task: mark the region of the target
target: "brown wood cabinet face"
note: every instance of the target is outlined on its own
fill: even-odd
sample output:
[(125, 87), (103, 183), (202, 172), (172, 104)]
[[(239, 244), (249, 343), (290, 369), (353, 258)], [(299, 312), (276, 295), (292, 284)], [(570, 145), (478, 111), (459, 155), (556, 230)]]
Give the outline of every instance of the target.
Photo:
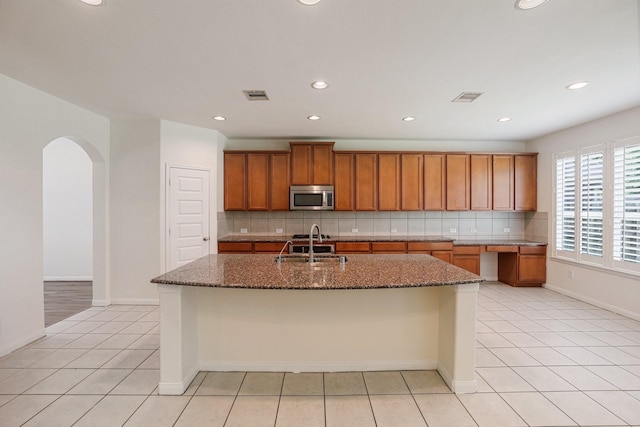
[(372, 253), (376, 254), (385, 253), (407, 253), (407, 246), (406, 242), (371, 242), (371, 249)]
[(270, 158), (269, 194), (269, 209), (283, 211), (289, 210), (289, 187), (290, 157), (289, 153), (271, 153)]
[(334, 181), (333, 180), (333, 144), (327, 145), (326, 143), (321, 145), (313, 145), (312, 155), (313, 167), (313, 185), (332, 185)]
[(431, 256), (451, 264), (453, 263), (453, 255), (452, 251), (447, 251), (433, 250), (435, 251), (431, 251)]
[(514, 155), (493, 155), (493, 180), (492, 184), (493, 190), (493, 201), (492, 206), (493, 210), (499, 210), (501, 211), (514, 209)]
[(291, 185), (311, 185), (313, 179), (312, 175), (313, 171), (312, 166), (312, 148), (310, 144), (291, 144)]
[(370, 253), (370, 242), (336, 242), (335, 247), (336, 253)]
[(515, 198), (515, 202), (514, 206), (516, 211), (535, 211), (537, 208), (537, 155), (514, 155), (514, 173), (515, 177), (514, 182)]
[(404, 211), (414, 211), (423, 209), (424, 186), (423, 169), (423, 155), (419, 153), (417, 154), (401, 154), (401, 209)]
[(355, 153), (355, 209), (361, 211), (376, 211), (378, 206), (377, 199), (377, 155), (374, 153)]
[(424, 154), (424, 210), (446, 210), (446, 155), (442, 154)]
[(519, 255), (518, 276), (518, 284), (543, 284), (546, 280), (546, 256), (542, 255)]
[(224, 153), (224, 210), (246, 210), (246, 155), (243, 153)]
[(447, 154), (446, 178), (446, 193), (447, 191), (446, 202), (447, 210), (470, 210), (470, 159), (469, 155), (463, 154)]
[(378, 210), (385, 211), (395, 211), (400, 210), (400, 154), (378, 154)]
[(454, 252), (453, 257), (453, 264), (468, 271), (479, 275), (480, 271), (480, 254), (472, 255), (456, 255)]
[(252, 253), (253, 242), (218, 242), (218, 253), (222, 254), (227, 253)]
[(470, 168), (471, 182), (470, 186), (471, 192), (471, 197), (470, 202), (471, 210), (492, 210), (492, 156), (489, 154), (472, 154), (470, 157)]
[(334, 169), (335, 173), (334, 180), (335, 202), (334, 210), (343, 211), (352, 211), (355, 207), (355, 176), (354, 153), (334, 153)]
[(258, 154), (250, 153), (247, 156), (247, 210), (268, 210), (269, 206), (268, 202), (269, 186), (269, 155), (262, 153)]
[[(272, 253), (279, 254), (285, 244), (285, 243), (281, 242), (254, 242), (254, 253)], [(286, 250), (283, 252), (287, 252)]]

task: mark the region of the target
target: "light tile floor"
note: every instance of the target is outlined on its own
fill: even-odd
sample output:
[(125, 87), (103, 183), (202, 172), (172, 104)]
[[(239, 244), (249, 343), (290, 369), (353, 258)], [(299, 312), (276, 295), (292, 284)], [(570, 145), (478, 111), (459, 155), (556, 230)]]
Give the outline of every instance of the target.
[(519, 426), (640, 425), (640, 322), (616, 314), (542, 288), (514, 288), (496, 283), (481, 284), (477, 316), (477, 374), (479, 393), (463, 395), (452, 394), (435, 371), (414, 371), (292, 374), (288, 373), (200, 372), (183, 396), (158, 396), (157, 389), (159, 378), (159, 313), (157, 307), (129, 306), (94, 307), (47, 328), (47, 336), (0, 359), (0, 426), (263, 426), (467, 426)]

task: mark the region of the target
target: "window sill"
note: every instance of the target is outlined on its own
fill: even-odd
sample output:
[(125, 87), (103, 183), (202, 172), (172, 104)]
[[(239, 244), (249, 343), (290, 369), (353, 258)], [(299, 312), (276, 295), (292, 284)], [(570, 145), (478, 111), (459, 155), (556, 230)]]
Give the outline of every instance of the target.
[(640, 278), (640, 273), (627, 270), (622, 270), (593, 264), (566, 258), (554, 256), (550, 256), (550, 260), (558, 262), (565, 264), (573, 265), (592, 270), (597, 271), (603, 272), (621, 277), (637, 280)]

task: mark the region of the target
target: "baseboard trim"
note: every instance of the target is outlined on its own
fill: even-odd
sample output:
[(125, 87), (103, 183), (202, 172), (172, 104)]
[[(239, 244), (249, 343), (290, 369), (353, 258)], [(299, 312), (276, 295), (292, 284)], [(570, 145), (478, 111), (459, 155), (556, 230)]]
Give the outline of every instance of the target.
[(43, 328), (36, 332), (26, 337), (17, 340), (4, 346), (0, 347), (0, 357), (4, 356), (18, 349), (39, 339), (46, 335), (45, 329)]
[(92, 282), (94, 277), (90, 276), (44, 276), (43, 280), (46, 281), (51, 281), (72, 282)]
[(200, 362), (200, 371), (216, 371), (227, 372), (234, 371), (257, 372), (337, 372), (370, 371), (409, 370), (435, 370), (437, 366), (437, 361), (425, 360), (403, 360), (401, 361), (342, 361), (338, 362), (314, 361), (307, 362), (291, 361), (258, 362), (254, 361), (241, 362), (237, 361), (204, 361)]
[(445, 382), (449, 387), (454, 394), (460, 394), (477, 393), (477, 383), (475, 379), (470, 381), (465, 381), (453, 380), (452, 376), (446, 368), (441, 363), (437, 363), (437, 370)]
[(636, 320), (640, 321), (640, 314), (614, 305), (603, 302), (597, 299), (591, 298), (575, 292), (547, 283), (543, 284), (544, 289), (545, 288), (559, 293), (596, 306), (630, 318)]
[(127, 298), (113, 298), (110, 300), (110, 304), (119, 305), (159, 305), (159, 299), (149, 299)]
[(182, 395), (187, 389), (200, 370), (194, 368), (185, 376), (181, 382), (169, 383), (171, 382), (160, 382), (158, 388), (158, 393), (161, 395)]

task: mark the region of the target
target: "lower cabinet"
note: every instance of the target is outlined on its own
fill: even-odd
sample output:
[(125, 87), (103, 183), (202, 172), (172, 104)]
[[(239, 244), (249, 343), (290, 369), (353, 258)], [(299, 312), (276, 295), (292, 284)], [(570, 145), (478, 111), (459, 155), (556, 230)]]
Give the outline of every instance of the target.
[(478, 275), (480, 274), (480, 254), (484, 248), (483, 246), (455, 246), (453, 250), (453, 264), (468, 271)]
[(336, 253), (343, 254), (351, 254), (349, 253), (355, 254), (370, 253), (370, 242), (336, 242), (335, 247)]
[(546, 282), (546, 246), (520, 246), (518, 253), (498, 253), (498, 281), (514, 286), (539, 286)]
[(218, 254), (233, 253), (253, 253), (253, 242), (218, 242)]

